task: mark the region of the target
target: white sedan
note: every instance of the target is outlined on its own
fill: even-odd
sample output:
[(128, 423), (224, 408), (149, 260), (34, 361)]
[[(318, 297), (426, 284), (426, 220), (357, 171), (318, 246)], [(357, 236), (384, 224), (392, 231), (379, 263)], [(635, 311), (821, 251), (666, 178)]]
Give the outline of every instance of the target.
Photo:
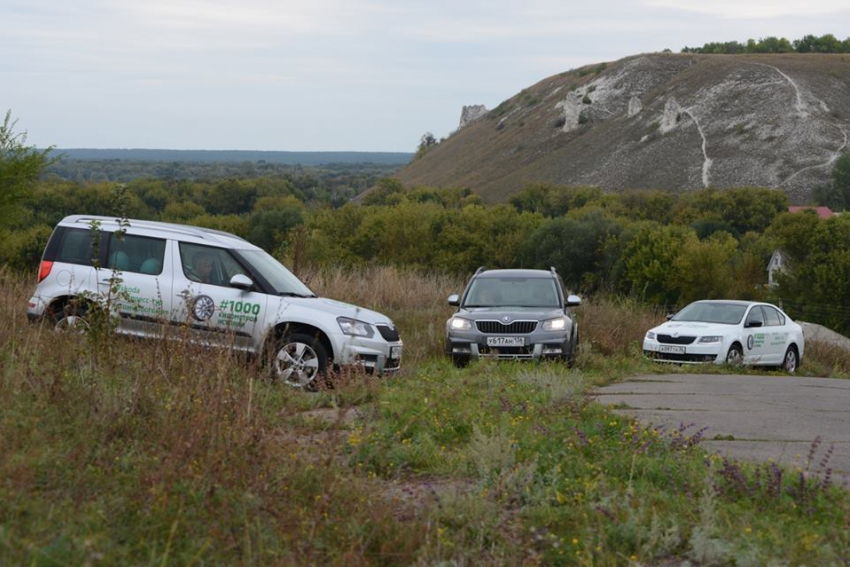
[(705, 362), (760, 365), (780, 367), (791, 374), (800, 366), (804, 351), (804, 340), (802, 328), (777, 307), (766, 303), (726, 300), (706, 300), (692, 303), (671, 317), (663, 324), (648, 331), (643, 342), (643, 353), (655, 360), (678, 363), (701, 363)]

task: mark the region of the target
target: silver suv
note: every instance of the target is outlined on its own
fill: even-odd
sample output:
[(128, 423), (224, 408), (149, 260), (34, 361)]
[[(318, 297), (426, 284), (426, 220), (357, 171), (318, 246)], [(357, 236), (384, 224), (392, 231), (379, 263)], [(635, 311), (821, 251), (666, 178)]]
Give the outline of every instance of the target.
[(540, 361), (546, 358), (565, 360), (571, 364), (575, 361), (579, 337), (577, 324), (570, 308), (581, 304), (581, 299), (574, 295), (565, 296), (562, 283), (554, 268), (548, 270), (486, 270), (480, 267), (472, 278), (462, 296), (453, 295), (448, 298), (449, 305), (458, 307), (457, 311), (446, 323), (445, 353), (459, 366), (483, 357)]
[(318, 297), (270, 254), (234, 235), (216, 230), (160, 222), (129, 220), (129, 226), (113, 218), (75, 215), (63, 219), (54, 230), (41, 261), (36, 290), (28, 305), (29, 320), (47, 319), (58, 329), (87, 326), (86, 315), (93, 303), (108, 304), (120, 334), (144, 337), (161, 337), (172, 328), (190, 329), (189, 339), (205, 345), (228, 347), (266, 357), (274, 377), (296, 387), (310, 386), (333, 365), (361, 364), (378, 373), (399, 369), (403, 344), (392, 321), (382, 314), (345, 303)]

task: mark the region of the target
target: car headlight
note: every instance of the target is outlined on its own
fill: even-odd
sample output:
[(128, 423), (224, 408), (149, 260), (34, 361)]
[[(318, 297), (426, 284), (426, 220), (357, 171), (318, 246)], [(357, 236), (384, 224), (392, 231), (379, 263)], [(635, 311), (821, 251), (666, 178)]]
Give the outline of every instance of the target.
[(699, 339), (698, 343), (713, 343), (722, 342), (723, 338), (722, 336), (704, 336)]
[(370, 324), (354, 319), (343, 317), (338, 317), (337, 320), (342, 332), (347, 335), (371, 338), (374, 334), (374, 330)]
[(648, 331), (646, 334), (646, 339), (651, 340), (655, 340), (656, 338), (656, 333), (652, 332), (653, 331)]
[(467, 331), (471, 329), (472, 325), (470, 321), (459, 317), (452, 317), (449, 324), (450, 328), (454, 330)]
[(566, 328), (567, 321), (567, 317), (558, 317), (560, 318), (551, 319), (543, 322), (543, 331), (560, 331)]

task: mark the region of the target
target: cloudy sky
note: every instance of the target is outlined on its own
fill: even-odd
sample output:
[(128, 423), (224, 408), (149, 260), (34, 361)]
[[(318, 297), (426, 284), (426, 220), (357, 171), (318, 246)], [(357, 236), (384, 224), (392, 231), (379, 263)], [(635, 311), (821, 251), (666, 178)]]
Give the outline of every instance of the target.
[(637, 53), (774, 35), (795, 39), (807, 34), (833, 33), (841, 39), (850, 36), (850, 3), (845, 0), (598, 0), (577, 2), (572, 0), (303, 0), (0, 0), (0, 111), (10, 110), (32, 145), (68, 148), (151, 148), (194, 149), (412, 151), (426, 130), (443, 137), (456, 127), (463, 104), (484, 104), (489, 108), (543, 78), (584, 64), (614, 60)]

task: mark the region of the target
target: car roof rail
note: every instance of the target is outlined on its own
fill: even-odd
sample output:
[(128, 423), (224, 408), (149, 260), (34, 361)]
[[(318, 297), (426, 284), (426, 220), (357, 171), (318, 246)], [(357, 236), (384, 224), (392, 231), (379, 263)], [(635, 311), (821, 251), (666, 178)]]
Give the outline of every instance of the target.
[(482, 272), (486, 270), (486, 267), (484, 266), (480, 266), (476, 271), (474, 275), (475, 276), (479, 275)]

